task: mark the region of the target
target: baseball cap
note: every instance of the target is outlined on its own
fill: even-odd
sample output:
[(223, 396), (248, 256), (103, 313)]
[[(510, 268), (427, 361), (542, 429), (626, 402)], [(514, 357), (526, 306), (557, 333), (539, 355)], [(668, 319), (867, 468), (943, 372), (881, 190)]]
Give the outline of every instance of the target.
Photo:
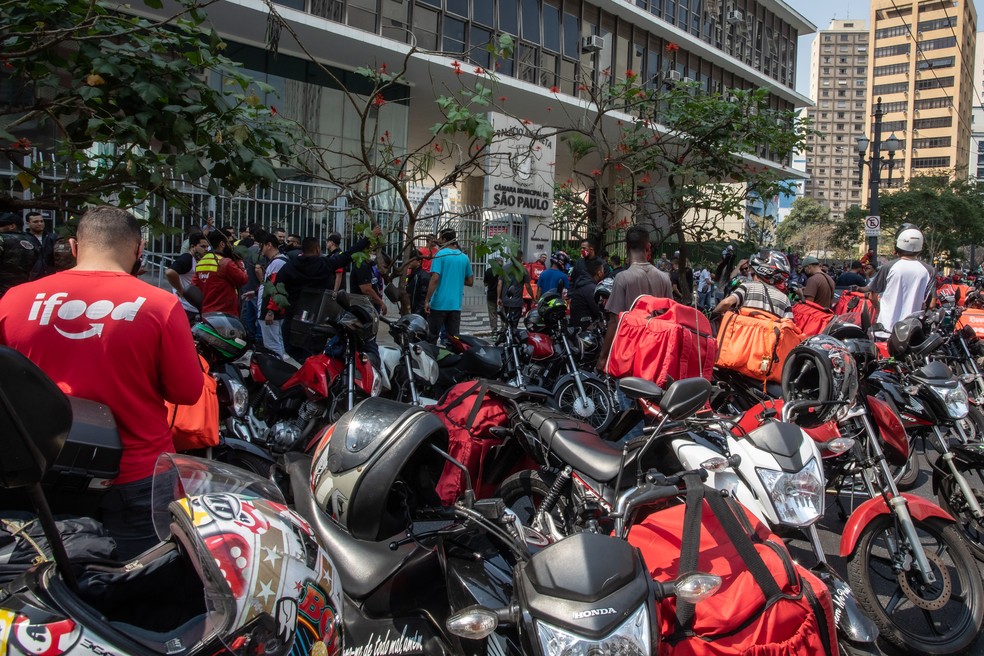
[(807, 266), (812, 265), (818, 265), (820, 264), (819, 260), (815, 257), (811, 256), (807, 256), (801, 260), (800, 265), (800, 271)]
[(16, 214), (8, 212), (2, 212), (0, 215), (0, 227), (11, 225), (20, 225), (20, 219)]

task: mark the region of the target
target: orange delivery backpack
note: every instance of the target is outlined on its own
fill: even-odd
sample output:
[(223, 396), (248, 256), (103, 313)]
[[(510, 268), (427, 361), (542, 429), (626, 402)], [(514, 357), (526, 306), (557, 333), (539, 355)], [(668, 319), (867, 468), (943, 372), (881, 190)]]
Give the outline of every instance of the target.
[(721, 322), (717, 336), (718, 349), (717, 366), (737, 372), (747, 377), (761, 381), (781, 382), (782, 369), (788, 353), (804, 339), (803, 333), (792, 320), (778, 317), (762, 310), (742, 307), (735, 311), (726, 313)]
[(174, 451), (186, 451), (211, 447), (219, 445), (219, 407), (216, 381), (209, 373), (209, 365), (200, 354), (199, 359), (204, 382), (202, 393), (197, 402), (191, 405), (176, 405), (166, 401), (167, 412), (173, 435)]

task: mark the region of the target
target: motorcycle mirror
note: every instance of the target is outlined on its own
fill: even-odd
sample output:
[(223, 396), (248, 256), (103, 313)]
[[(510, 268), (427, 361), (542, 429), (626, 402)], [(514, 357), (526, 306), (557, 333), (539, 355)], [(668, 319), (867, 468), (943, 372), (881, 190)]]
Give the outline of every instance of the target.
[(672, 383), (658, 404), (660, 409), (671, 419), (676, 420), (682, 419), (692, 414), (705, 405), (710, 396), (711, 388), (710, 382), (703, 378), (689, 378)]
[(716, 593), (722, 584), (722, 580), (720, 576), (697, 572), (679, 577), (673, 584), (673, 594), (678, 598), (690, 603), (695, 604), (708, 598)]

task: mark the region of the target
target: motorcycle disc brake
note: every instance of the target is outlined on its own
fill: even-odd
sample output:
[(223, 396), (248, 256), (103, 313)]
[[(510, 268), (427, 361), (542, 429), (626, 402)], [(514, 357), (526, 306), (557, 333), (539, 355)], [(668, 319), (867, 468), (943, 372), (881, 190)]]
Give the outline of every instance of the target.
[(576, 415), (583, 418), (589, 417), (593, 415), (595, 411), (595, 404), (592, 398), (586, 396), (582, 398), (579, 396), (575, 398), (573, 405), (573, 409)]
[(939, 592), (928, 598), (920, 595), (924, 588), (920, 578), (919, 572), (914, 569), (901, 572), (897, 575), (900, 586), (905, 595), (913, 604), (919, 608), (930, 611), (940, 610), (949, 602), (952, 592), (952, 582), (948, 571), (937, 554), (926, 551), (926, 557), (931, 562), (937, 580), (927, 592)]

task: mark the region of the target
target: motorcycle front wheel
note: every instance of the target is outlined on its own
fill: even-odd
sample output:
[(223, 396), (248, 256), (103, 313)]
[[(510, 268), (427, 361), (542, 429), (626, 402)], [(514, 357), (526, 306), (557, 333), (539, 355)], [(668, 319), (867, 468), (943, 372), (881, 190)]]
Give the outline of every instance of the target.
[(558, 409), (562, 412), (591, 425), (599, 434), (604, 432), (613, 421), (616, 413), (615, 399), (604, 383), (591, 377), (583, 377), (581, 381), (587, 397), (593, 405), (593, 412), (587, 416), (583, 411), (582, 400), (576, 382), (573, 378), (568, 378), (560, 384), (554, 392), (553, 397)]
[(929, 560), (936, 582), (930, 585), (924, 585), (908, 554), (898, 550), (906, 541), (893, 515), (880, 515), (865, 527), (848, 562), (848, 579), (860, 606), (876, 623), (883, 637), (904, 652), (939, 655), (964, 653), (976, 642), (984, 616), (984, 584), (974, 559), (955, 525), (938, 518), (914, 521), (917, 534)]
[[(984, 561), (984, 520), (978, 519), (974, 517), (959, 487), (951, 476), (941, 477), (937, 498), (941, 507), (954, 517), (973, 555), (980, 561)], [(971, 488), (979, 504), (984, 507), (984, 492), (972, 481)], [(940, 459), (938, 466), (946, 470), (946, 464)], [(966, 476), (971, 471), (962, 471)]]
[[(524, 470), (511, 475), (502, 482), (494, 496), (502, 499), (505, 506), (513, 511), (525, 526), (530, 526), (546, 533), (545, 527), (533, 526), (534, 519), (549, 494), (553, 480), (547, 480), (541, 472), (536, 470)], [(572, 522), (567, 495), (561, 494), (549, 513), (557, 529), (566, 536), (572, 533)]]

